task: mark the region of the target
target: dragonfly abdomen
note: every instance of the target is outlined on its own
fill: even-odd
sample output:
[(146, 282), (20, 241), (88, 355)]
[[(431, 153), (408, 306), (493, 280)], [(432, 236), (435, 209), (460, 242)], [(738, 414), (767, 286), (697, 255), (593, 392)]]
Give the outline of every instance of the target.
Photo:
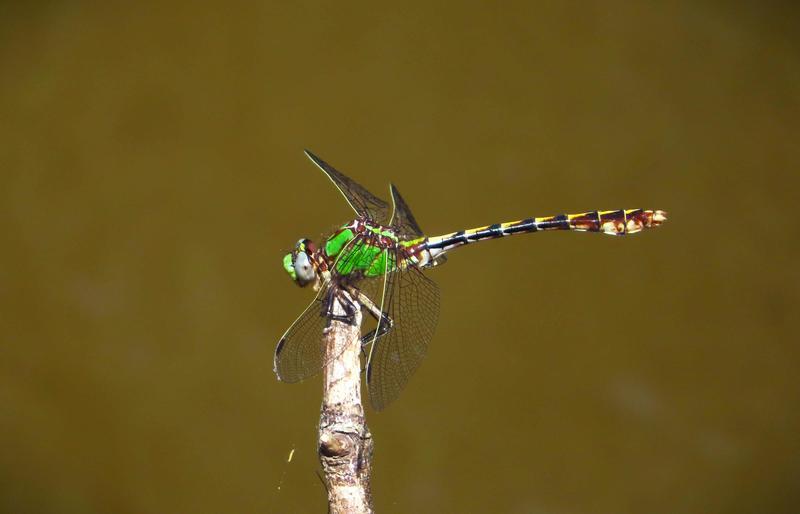
[(666, 212), (658, 210), (628, 209), (628, 210), (594, 211), (575, 214), (562, 214), (553, 216), (532, 218), (480, 227), (429, 238), (425, 244), (426, 249), (430, 251), (445, 251), (458, 246), (487, 239), (492, 239), (514, 234), (553, 230), (569, 230), (595, 232), (600, 232), (611, 235), (623, 235), (635, 233), (644, 229), (660, 225), (666, 218)]

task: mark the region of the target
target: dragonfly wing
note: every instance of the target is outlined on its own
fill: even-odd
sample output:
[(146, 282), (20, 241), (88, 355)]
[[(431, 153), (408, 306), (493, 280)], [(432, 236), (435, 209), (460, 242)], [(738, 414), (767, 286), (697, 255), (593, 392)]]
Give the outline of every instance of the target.
[(409, 239), (414, 239), (423, 236), (423, 233), (406, 203), (402, 197), (394, 184), (390, 184), (390, 188), (393, 204), (393, 213), (391, 222), (392, 226), (396, 228), (400, 236), (405, 236)]
[(335, 169), (327, 163), (316, 156), (308, 150), (304, 152), (310, 160), (321, 169), (336, 186), (345, 198), (351, 207), (358, 215), (366, 217), (381, 224), (386, 224), (389, 218), (390, 209), (387, 203), (373, 195), (362, 186)]
[[(380, 293), (383, 289), (383, 278), (378, 285), (377, 279), (362, 280), (357, 277), (340, 275), (337, 270), (353, 270), (358, 256), (357, 252), (342, 251), (337, 257), (332, 268), (333, 279), (322, 284), (315, 298), (282, 336), (276, 348), (274, 359), (274, 370), (280, 380), (291, 383), (301, 381), (314, 375), (340, 354), (331, 354), (327, 352), (324, 342), (323, 333), (329, 322), (328, 308), (331, 296), (338, 293), (339, 280), (347, 280), (352, 283), (362, 283), (370, 295), (380, 297)], [(360, 236), (349, 241), (345, 249), (364, 240)]]
[(383, 336), (373, 341), (367, 365), (367, 383), (370, 394), (371, 403), (376, 410), (381, 410), (398, 397), (412, 375), (422, 362), (434, 332), (438, 320), (440, 301), (438, 286), (423, 274), (419, 268), (411, 266), (387, 275), (382, 309), (392, 320), (391, 329)]
[(300, 381), (312, 376), (321, 370), (325, 362), (325, 348), (323, 342), (323, 332), (328, 322), (325, 303), (328, 297), (327, 290), (330, 286), (326, 284), (320, 290), (316, 297), (282, 336), (276, 348), (274, 359), (274, 370), (280, 380), (291, 383)]

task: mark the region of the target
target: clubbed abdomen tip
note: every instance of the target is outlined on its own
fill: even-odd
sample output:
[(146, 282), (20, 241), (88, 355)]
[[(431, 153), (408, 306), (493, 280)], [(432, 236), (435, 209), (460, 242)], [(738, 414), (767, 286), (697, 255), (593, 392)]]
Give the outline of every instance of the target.
[(660, 210), (653, 210), (631, 209), (622, 211), (601, 211), (598, 216), (600, 221), (599, 230), (600, 231), (610, 235), (624, 235), (637, 233), (647, 228), (657, 227), (667, 219), (667, 212)]
[(667, 220), (667, 212), (662, 210), (656, 210), (652, 211), (651, 220), (651, 226), (657, 226)]
[(667, 220), (667, 213), (662, 210), (643, 210), (630, 217), (627, 224), (627, 233), (633, 233), (638, 232), (645, 228), (657, 227)]

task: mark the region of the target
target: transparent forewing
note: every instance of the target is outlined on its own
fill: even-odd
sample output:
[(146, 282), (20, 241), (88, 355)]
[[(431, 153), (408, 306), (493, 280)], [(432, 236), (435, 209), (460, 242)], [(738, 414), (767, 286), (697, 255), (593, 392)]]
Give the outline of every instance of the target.
[(392, 226), (395, 227), (399, 235), (407, 240), (415, 239), (424, 235), (410, 210), (394, 184), (390, 184), (390, 189), (394, 207), (392, 219)]
[(383, 311), (390, 317), (392, 324), (389, 332), (373, 342), (367, 367), (367, 381), (372, 405), (377, 410), (381, 410), (398, 397), (412, 375), (422, 362), (434, 333), (438, 319), (440, 302), (438, 286), (424, 275), (417, 267), (412, 266), (387, 274), (386, 294), (383, 303)]
[(345, 197), (349, 204), (358, 215), (366, 217), (381, 224), (387, 224), (389, 219), (390, 209), (387, 203), (373, 195), (362, 186), (335, 169), (309, 151), (305, 150), (306, 155), (327, 175)]
[[(385, 282), (383, 275), (379, 277), (369, 278), (363, 278), (357, 281), (357, 289), (371, 301), (375, 308), (379, 310), (383, 294)], [(364, 314), (366, 322), (366, 316), (371, 316), (375, 313), (366, 313), (370, 310), (368, 305), (362, 305), (366, 310)]]
[(327, 309), (326, 302), (330, 293), (330, 286), (326, 284), (320, 290), (316, 297), (300, 316), (295, 321), (281, 338), (277, 346), (274, 359), (274, 370), (280, 380), (291, 383), (301, 381), (319, 372), (325, 362), (325, 348), (323, 342), (323, 331), (327, 325), (328, 320), (326, 314)]
[[(338, 294), (341, 282), (347, 279), (355, 283), (355, 277), (340, 277), (334, 272), (332, 280), (323, 284), (314, 300), (295, 321), (281, 338), (276, 348), (274, 360), (274, 370), (281, 381), (292, 383), (300, 381), (315, 375), (330, 361), (339, 356), (327, 352), (323, 340), (323, 333), (329, 322), (328, 309), (332, 296)], [(345, 270), (352, 265), (356, 257), (355, 253), (345, 251), (361, 238), (353, 238), (334, 264), (334, 271), (340, 263)], [(367, 288), (371, 291), (377, 291), (377, 287)]]

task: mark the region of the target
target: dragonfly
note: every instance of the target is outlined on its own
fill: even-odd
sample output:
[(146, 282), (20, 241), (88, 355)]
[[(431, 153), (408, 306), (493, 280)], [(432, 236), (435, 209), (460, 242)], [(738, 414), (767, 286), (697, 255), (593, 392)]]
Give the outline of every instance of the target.
[[(423, 360), (436, 328), (440, 306), (440, 292), (437, 284), (424, 273), (427, 269), (445, 263), (447, 252), (465, 245), (512, 235), (555, 230), (570, 230), (623, 236), (661, 225), (667, 218), (666, 212), (659, 210), (629, 209), (598, 211), (529, 218), (457, 231), (438, 236), (426, 237), (394, 183), (389, 185), (391, 205), (378, 197), (306, 149), (305, 154), (333, 183), (356, 214), (352, 220), (342, 225), (318, 244), (306, 238), (299, 240), (292, 251), (284, 256), (283, 265), (290, 278), (300, 287), (312, 286), (317, 296), (280, 338), (274, 355), (274, 370), (279, 380), (292, 383), (311, 377), (338, 356), (327, 351), (322, 338), (323, 331), (335, 320), (353, 324), (357, 309), (362, 308), (376, 320), (376, 328), (363, 334), (360, 341), (366, 360), (366, 382), (373, 409), (381, 410), (397, 398)], [(344, 314), (333, 312), (334, 299), (344, 306)]]

